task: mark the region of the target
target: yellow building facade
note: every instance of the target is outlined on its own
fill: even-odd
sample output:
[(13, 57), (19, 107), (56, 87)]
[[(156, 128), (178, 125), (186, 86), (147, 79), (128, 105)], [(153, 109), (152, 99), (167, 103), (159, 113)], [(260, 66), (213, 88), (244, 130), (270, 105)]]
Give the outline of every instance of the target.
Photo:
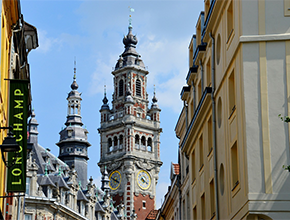
[(175, 129), (177, 135), (180, 139), (179, 145), (180, 151), (180, 195), (179, 206), (173, 206), (176, 217), (170, 219), (290, 219), (290, 195), (288, 187), (290, 183), (290, 174), (283, 169), (283, 165), (290, 164), (290, 154), (289, 150), (290, 134), (289, 124), (281, 122), (278, 115), (290, 115), (290, 11), (290, 1), (286, 0), (274, 1), (270, 0), (254, 1), (242, 0), (238, 1), (232, 0), (225, 1), (211, 0), (205, 0), (205, 6), (197, 21), (195, 34), (189, 43), (189, 71), (186, 77), (187, 85), (182, 88), (181, 95), (184, 105)]
[[(36, 28), (25, 22), (21, 13), (20, 0), (3, 0), (1, 8), (1, 42), (0, 81), (0, 127), (7, 127), (13, 123), (8, 124), (9, 112), (9, 100), (10, 96), (9, 91), (9, 80), (5, 79), (16, 80), (22, 80), (26, 81), (27, 94), (25, 94), (28, 100), (27, 105), (22, 107), (29, 115), (31, 111), (30, 71), (27, 56), (30, 51), (38, 47), (38, 41)], [(1, 212), (0, 219), (21, 219), (23, 215), (23, 208), (24, 200), (14, 195), (20, 195), (12, 190), (7, 190), (7, 186), (11, 186), (12, 183), (8, 183), (7, 180), (8, 171), (4, 161), (8, 162), (8, 155), (3, 151), (0, 161), (0, 208)], [(0, 129), (1, 144), (7, 134), (7, 129)], [(20, 155), (24, 155), (25, 159), (26, 152), (20, 153), (22, 150), (19, 150)], [(26, 135), (26, 127), (22, 130)], [(27, 117), (22, 120), (27, 122)], [(9, 164), (11, 164), (11, 160), (9, 158)]]
[[(19, 18), (19, 5), (18, 1), (2, 1), (1, 20), (1, 64), (0, 69), (1, 73), (0, 102), (0, 127), (8, 127), (8, 95), (9, 91), (8, 85), (8, 81), (4, 80), (9, 78), (10, 62), (11, 40), (12, 35), (12, 31), (11, 27), (15, 24)], [(6, 167), (2, 159), (0, 161), (0, 196), (6, 196), (5, 190), (6, 186)], [(3, 217), (4, 215), (4, 209), (5, 211), (4, 203), (5, 199), (0, 197), (0, 206)], [(5, 130), (0, 130), (1, 144), (7, 133)], [(4, 158), (7, 159), (6, 153), (4, 153)]]

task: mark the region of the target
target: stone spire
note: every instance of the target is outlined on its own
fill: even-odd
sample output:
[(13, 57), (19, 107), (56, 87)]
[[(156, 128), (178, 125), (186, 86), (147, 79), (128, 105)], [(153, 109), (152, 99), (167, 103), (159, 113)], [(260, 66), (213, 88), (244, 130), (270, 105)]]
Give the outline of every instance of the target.
[(90, 144), (87, 140), (87, 136), (88, 132), (87, 129), (82, 127), (83, 126), (81, 114), (81, 100), (82, 102), (81, 94), (77, 90), (79, 87), (76, 81), (76, 67), (74, 67), (74, 72), (73, 81), (71, 85), (71, 90), (68, 95), (67, 99), (68, 103), (67, 115), (67, 119), (65, 123), (66, 127), (60, 131), (60, 140), (57, 144), (60, 149), (59, 154), (59, 158), (63, 161), (68, 164), (71, 169), (74, 163), (78, 176), (78, 181), (80, 181), (82, 186), (87, 186), (87, 168), (88, 152), (88, 148)]

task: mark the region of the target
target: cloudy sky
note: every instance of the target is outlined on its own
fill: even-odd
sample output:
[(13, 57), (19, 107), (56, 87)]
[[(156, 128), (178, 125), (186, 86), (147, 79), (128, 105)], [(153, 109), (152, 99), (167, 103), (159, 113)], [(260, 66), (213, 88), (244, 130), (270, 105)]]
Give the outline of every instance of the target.
[(122, 41), (123, 37), (128, 32), (129, 6), (136, 10), (132, 15), (133, 33), (137, 35), (138, 40), (137, 51), (141, 55), (145, 65), (149, 70), (147, 90), (150, 102), (152, 98), (154, 85), (156, 85), (156, 92), (159, 106), (162, 110), (161, 115), (161, 126), (163, 130), (161, 137), (161, 158), (163, 165), (160, 171), (157, 189), (156, 208), (159, 208), (170, 183), (170, 162), (177, 163), (178, 142), (174, 130), (182, 105), (180, 98), (180, 93), (188, 71), (188, 46), (191, 38), (195, 31), (195, 26), (200, 12), (203, 8), (203, 0), (173, 0), (169, 1), (161, 0), (157, 1), (149, 0), (145, 1), (137, 0), (128, 1), (68, 0), (63, 1), (41, 0), (21, 0), (21, 6), (25, 21), (35, 26), (38, 30), (39, 48), (30, 52), (29, 58), (33, 99), (32, 103), (39, 125), (39, 142), (43, 147), (51, 149), (52, 153), (58, 156), (58, 147), (54, 144), (59, 141), (59, 133), (66, 120), (67, 108), (67, 97), (73, 78), (74, 59), (76, 58), (78, 91), (82, 92), (82, 120), (89, 132), (89, 141), (92, 145), (89, 149), (88, 176), (92, 176), (100, 187), (100, 173), (97, 164), (99, 160), (99, 146), (100, 138), (97, 130), (100, 125), (100, 117), (99, 110), (102, 104), (104, 85), (107, 85), (107, 96), (111, 102), (111, 98), (113, 82), (111, 72), (124, 48)]

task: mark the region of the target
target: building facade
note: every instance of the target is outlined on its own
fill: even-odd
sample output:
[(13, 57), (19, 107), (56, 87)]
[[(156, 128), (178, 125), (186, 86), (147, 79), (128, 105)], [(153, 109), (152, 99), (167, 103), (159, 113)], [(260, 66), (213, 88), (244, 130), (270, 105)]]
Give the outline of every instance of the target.
[(109, 173), (111, 193), (116, 204), (124, 203), (127, 216), (131, 216), (133, 211), (136, 214), (138, 219), (145, 219), (148, 214), (155, 208), (155, 190), (158, 179), (158, 174), (162, 163), (160, 159), (160, 142), (159, 137), (162, 130), (160, 127), (160, 111), (155, 94), (153, 98), (151, 108), (149, 104), (147, 90), (147, 76), (149, 72), (146, 69), (141, 57), (136, 51), (137, 39), (132, 32), (132, 27), (130, 24), (128, 33), (123, 40), (125, 50), (120, 56), (113, 72), (114, 80), (114, 90), (112, 104), (112, 108), (109, 107), (106, 93), (103, 100), (103, 104), (100, 110), (101, 116), (101, 125), (99, 129), (101, 143), (101, 157), (98, 164), (102, 173), (107, 169)]
[[(24, 21), (23, 16), (21, 13), (20, 0), (8, 0), (6, 1), (2, 1), (1, 8), (1, 68), (0, 66), (1, 73), (0, 94), (1, 98), (0, 111), (0, 126), (3, 127), (12, 126), (11, 121), (9, 122), (10, 115), (9, 112), (9, 99), (11, 95), (9, 91), (9, 80), (5, 79), (20, 80), (24, 80), (28, 81), (27, 86), (27, 95), (28, 101), (27, 105), (23, 107), (29, 116), (31, 109), (30, 74), (28, 60), (28, 55), (31, 50), (38, 47), (38, 41), (36, 28)], [(7, 158), (9, 153), (5, 153), (3, 148), (1, 148), (1, 152), (2, 156), (0, 160), (0, 219), (16, 219), (20, 214), (20, 210), (23, 210), (23, 198), (16, 197), (18, 194), (10, 190), (8, 194), (7, 186), (12, 184), (6, 179), (9, 174), (7, 167), (11, 164), (11, 160)], [(1, 141), (7, 136), (7, 130), (1, 129), (0, 133)], [(26, 134), (26, 125), (23, 130), (23, 134)], [(19, 152), (22, 156), (26, 156), (24, 152), (23, 153)], [(26, 124), (27, 118), (22, 119)], [(25, 173), (25, 169), (20, 171)]]
[[(186, 83), (181, 92), (181, 98), (184, 104), (175, 129), (176, 133), (179, 138), (181, 177), (181, 212), (176, 219), (290, 219), (290, 213), (288, 208), (290, 201), (290, 196), (288, 188), (290, 181), (289, 173), (283, 169), (283, 165), (289, 164), (289, 124), (281, 122), (278, 115), (289, 115), (289, 95), (290, 88), (289, 79), (290, 49), (289, 8), (290, 4), (289, 0), (273, 1), (269, 0), (259, 1), (228, 1), (206, 0), (204, 10), (199, 16), (196, 26), (196, 32), (189, 45), (189, 71), (186, 77)], [(160, 219), (167, 219), (164, 213), (160, 213)]]

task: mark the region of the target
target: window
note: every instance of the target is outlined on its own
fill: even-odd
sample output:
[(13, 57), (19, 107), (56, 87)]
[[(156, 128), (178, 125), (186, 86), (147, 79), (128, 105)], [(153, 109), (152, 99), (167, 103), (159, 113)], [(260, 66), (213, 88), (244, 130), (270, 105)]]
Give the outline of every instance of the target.
[(213, 217), (215, 214), (215, 196), (214, 191), (215, 193), (214, 188), (214, 182), (215, 181), (211, 180), (210, 185), (210, 206), (211, 216), (209, 217)]
[(142, 150), (146, 150), (146, 140), (144, 136), (142, 136), (141, 141), (141, 148)]
[(32, 220), (32, 215), (30, 214), (25, 214), (25, 220)]
[(114, 148), (115, 150), (118, 146), (118, 139), (115, 135), (114, 140)]
[(141, 98), (141, 82), (138, 78), (136, 81), (136, 96), (140, 96)]
[(119, 81), (119, 97), (124, 95), (124, 83), (122, 79)]
[(208, 121), (208, 157), (211, 152), (213, 148), (213, 144), (212, 139), (213, 134), (212, 129), (213, 129), (212, 124), (212, 117), (210, 117)]
[(123, 135), (120, 135), (119, 140), (119, 148), (122, 149), (123, 147)]
[(195, 150), (193, 150), (192, 155), (192, 161), (191, 159), (192, 165), (192, 183), (195, 181), (196, 177), (196, 169), (195, 162), (196, 164), (195, 154)]
[(204, 193), (201, 197), (201, 219), (206, 219), (205, 214), (206, 213), (205, 210), (206, 206), (205, 208), (205, 195)]
[(235, 142), (231, 148), (231, 158), (232, 162), (231, 160), (232, 170), (232, 190), (234, 190), (239, 183), (239, 178), (238, 161), (238, 153), (237, 142)]
[(211, 59), (209, 59), (206, 65), (206, 83), (207, 87), (210, 87), (211, 85)]
[(140, 142), (139, 144), (140, 140), (139, 135), (135, 135), (135, 147), (136, 149), (140, 149)]
[(110, 137), (108, 140), (108, 149), (110, 153), (112, 150), (112, 139)]
[(193, 210), (193, 219), (196, 220), (197, 218), (197, 213), (196, 206)]
[(233, 113), (236, 107), (235, 104), (235, 81), (234, 70), (233, 70), (230, 75), (230, 76), (228, 80), (229, 82), (228, 81), (229, 94), (228, 92), (229, 96), (229, 111), (230, 115)]
[(197, 102), (198, 104), (202, 96), (202, 90), (201, 86), (202, 88), (201, 83), (201, 79), (200, 82), (198, 84), (198, 97), (197, 101), (198, 100)]
[(201, 170), (204, 164), (203, 157), (203, 136), (201, 135), (199, 139), (199, 145), (200, 153), (199, 151), (200, 155), (200, 170)]
[(26, 177), (26, 190), (25, 194), (30, 195), (30, 182), (31, 178), (30, 177)]
[(232, 186), (232, 190), (236, 189), (235, 188), (239, 183), (238, 166), (238, 157), (237, 142), (235, 142), (231, 148), (231, 166)]
[(142, 209), (146, 209), (146, 201), (142, 201), (142, 205), (143, 203), (142, 208)]
[(233, 31), (233, 2), (231, 1), (227, 10), (227, 35), (228, 39), (227, 42), (228, 42), (231, 35)]
[(150, 138), (148, 138), (147, 145), (147, 150), (150, 152), (152, 152), (152, 139)]

